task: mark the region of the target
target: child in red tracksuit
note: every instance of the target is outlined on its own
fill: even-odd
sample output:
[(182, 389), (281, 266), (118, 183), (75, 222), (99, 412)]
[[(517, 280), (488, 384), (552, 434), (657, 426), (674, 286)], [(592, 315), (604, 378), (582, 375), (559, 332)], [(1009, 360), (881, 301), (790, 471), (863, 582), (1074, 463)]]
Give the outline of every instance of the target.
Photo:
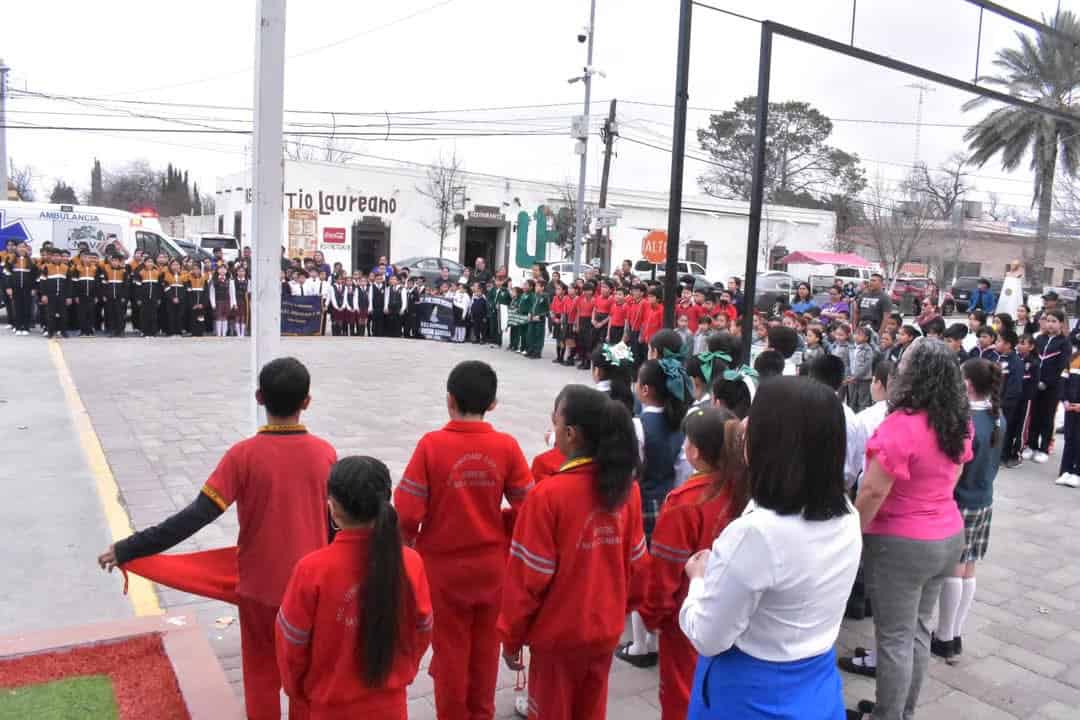
[(405, 720), (407, 716), (406, 689), (418, 672), (419, 664), (430, 643), (432, 620), (430, 596), (422, 562), (416, 551), (402, 547), (396, 514), (391, 504), (391, 481), (389, 469), (376, 458), (351, 456), (340, 460), (332, 469), (328, 483), (330, 514), (339, 529), (331, 545), (306, 556), (297, 564), (283, 598), (276, 625), (276, 656), (284, 688), (299, 716), (311, 720), (345, 720), (361, 717)]
[(440, 720), (477, 720), (493, 718), (499, 654), (496, 626), (506, 566), (506, 539), (500, 502), (504, 496), (516, 510), (533, 484), (528, 465), (515, 438), (495, 431), (483, 416), (495, 407), (497, 380), (494, 370), (482, 361), (465, 361), (454, 367), (447, 381), (447, 406), (451, 420), (443, 429), (426, 434), (417, 445), (394, 495), (394, 504), (400, 517), (403, 537), (417, 549), (423, 559), (430, 584), (432, 603), (437, 620), (433, 636), (433, 659), (429, 671), (433, 678), (437, 713)]
[(742, 445), (740, 421), (726, 409), (693, 409), (684, 422), (686, 456), (696, 471), (685, 483), (671, 492), (663, 505), (652, 536), (650, 574), (644, 603), (639, 611), (649, 631), (659, 631), (659, 697), (662, 720), (682, 720), (686, 718), (698, 654), (679, 627), (678, 615), (690, 585), (685, 573), (686, 562), (697, 551), (709, 548), (726, 525), (743, 511), (749, 492)]
[(188, 538), (224, 513), (234, 501), (238, 506), (239, 535), (237, 546), (239, 612), (245, 703), (249, 720), (280, 720), (281, 679), (275, 659), (274, 636), (278, 610), (295, 565), (303, 557), (327, 544), (328, 536), (326, 481), (337, 454), (327, 442), (308, 433), (298, 419), (310, 402), (310, 374), (296, 358), (277, 358), (261, 368), (257, 401), (265, 407), (269, 424), (260, 428), (258, 434), (229, 448), (193, 503), (157, 526), (149, 527), (113, 545), (97, 559), (106, 571), (129, 561), (163, 552)]
[(604, 720), (606, 713), (608, 678), (614, 652), (623, 629), (625, 615), (639, 603), (643, 590), (647, 559), (639, 492), (633, 478), (638, 466), (637, 442), (629, 412), (622, 404), (591, 388), (573, 384), (562, 390), (554, 417), (556, 446), (569, 459), (557, 474), (548, 477), (530, 493), (521, 510), (514, 531), (498, 627), (507, 667), (522, 671), (521, 649), (530, 646), (528, 715), (531, 720)]

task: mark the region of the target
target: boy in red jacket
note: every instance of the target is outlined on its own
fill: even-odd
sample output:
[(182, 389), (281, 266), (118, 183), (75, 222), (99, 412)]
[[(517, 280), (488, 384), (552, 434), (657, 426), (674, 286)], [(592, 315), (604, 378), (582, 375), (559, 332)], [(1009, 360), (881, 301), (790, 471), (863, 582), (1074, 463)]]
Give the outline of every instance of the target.
[(645, 306), (642, 312), (642, 322), (640, 332), (640, 343), (647, 349), (653, 336), (663, 328), (663, 292), (661, 288), (657, 287), (649, 289)]
[(511, 670), (522, 670), (521, 647), (530, 645), (528, 717), (535, 720), (604, 720), (609, 671), (627, 612), (637, 606), (642, 594), (647, 560), (639, 490), (633, 480), (638, 464), (637, 442), (628, 410), (599, 391), (573, 384), (561, 393), (554, 418), (556, 447), (569, 459), (557, 474), (547, 477), (528, 495), (515, 526), (498, 627), (506, 663)]
[(488, 720), (494, 716), (494, 697), (498, 671), (499, 646), (495, 630), (505, 572), (506, 542), (501, 505), (504, 495), (514, 509), (518, 508), (533, 485), (529, 467), (517, 442), (509, 435), (495, 431), (483, 418), (496, 404), (497, 376), (489, 364), (468, 360), (454, 367), (447, 381), (447, 408), (451, 421), (440, 430), (426, 434), (418, 444), (393, 497), (405, 541), (414, 545), (425, 562), (436, 620), (433, 637), (433, 658), (429, 671), (434, 679), (436, 710), (440, 720)]
[(237, 502), (239, 527), (237, 567), (243, 678), (247, 717), (252, 720), (280, 720), (281, 680), (275, 658), (275, 622), (284, 592), (297, 561), (328, 543), (327, 479), (337, 454), (331, 445), (309, 433), (298, 420), (310, 402), (310, 376), (305, 366), (294, 358), (280, 358), (267, 363), (260, 372), (256, 400), (266, 408), (268, 423), (253, 437), (237, 443), (227, 451), (193, 503), (160, 524), (141, 531), (112, 545), (97, 561), (106, 571), (135, 559), (160, 553), (187, 539), (225, 512), (229, 505)]

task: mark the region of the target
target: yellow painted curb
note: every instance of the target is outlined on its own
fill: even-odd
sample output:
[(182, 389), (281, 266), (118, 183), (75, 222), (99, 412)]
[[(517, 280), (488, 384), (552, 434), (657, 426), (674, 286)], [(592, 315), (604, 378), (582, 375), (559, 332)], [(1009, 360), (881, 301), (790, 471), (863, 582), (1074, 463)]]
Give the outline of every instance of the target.
[[(90, 469), (112, 538), (114, 542), (127, 537), (133, 533), (131, 522), (119, 499), (120, 491), (106, 459), (101, 444), (69, 371), (58, 341), (49, 340), (49, 353), (67, 402), (85, 458)], [(137, 616), (159, 615), (163, 613), (152, 583), (144, 578), (129, 574), (128, 597)]]

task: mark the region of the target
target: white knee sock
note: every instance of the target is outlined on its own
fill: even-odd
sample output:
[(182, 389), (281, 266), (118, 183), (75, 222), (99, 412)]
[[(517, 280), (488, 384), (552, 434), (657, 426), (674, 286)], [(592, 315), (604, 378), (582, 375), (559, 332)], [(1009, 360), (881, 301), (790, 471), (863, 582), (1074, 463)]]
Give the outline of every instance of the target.
[(631, 625), (633, 642), (628, 650), (629, 654), (638, 655), (645, 654), (649, 652), (648, 640), (649, 634), (643, 621), (639, 613), (635, 611), (631, 615)]
[(963, 588), (963, 580), (958, 577), (949, 577), (944, 580), (941, 591), (939, 602), (939, 618), (935, 637), (939, 640), (950, 641), (956, 636), (957, 619), (960, 608)]
[(237, 323), (237, 335), (241, 337), (246, 336), (246, 325)]
[(954, 636), (961, 636), (964, 623), (973, 604), (976, 588), (976, 577), (971, 577), (963, 579), (962, 586), (962, 593), (957, 616), (954, 628)]
[(217, 321), (217, 334), (220, 338), (226, 336), (228, 324), (227, 321)]

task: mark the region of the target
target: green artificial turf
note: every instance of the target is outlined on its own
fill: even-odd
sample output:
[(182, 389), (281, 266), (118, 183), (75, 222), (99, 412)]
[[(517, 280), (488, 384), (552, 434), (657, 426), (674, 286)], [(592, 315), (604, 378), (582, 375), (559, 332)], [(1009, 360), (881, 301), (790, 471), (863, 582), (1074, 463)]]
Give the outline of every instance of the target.
[(60, 680), (47, 683), (0, 689), (0, 720), (115, 720), (119, 719), (111, 681), (105, 674)]

